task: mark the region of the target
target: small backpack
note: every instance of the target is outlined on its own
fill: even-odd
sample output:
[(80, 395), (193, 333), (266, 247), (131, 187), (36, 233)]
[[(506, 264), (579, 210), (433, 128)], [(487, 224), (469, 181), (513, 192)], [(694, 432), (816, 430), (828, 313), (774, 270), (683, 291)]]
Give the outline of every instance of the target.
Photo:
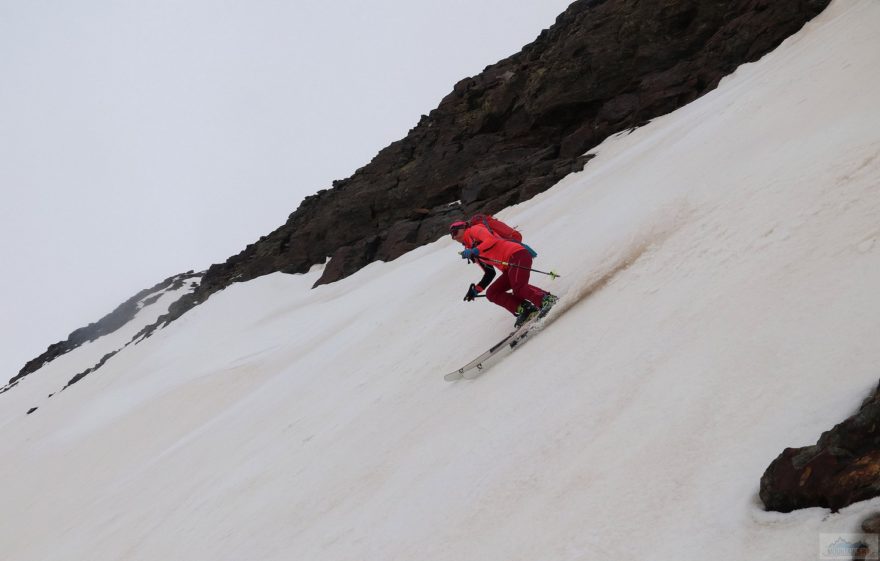
[(490, 215), (484, 214), (476, 214), (470, 218), (468, 222), (470, 225), (483, 224), (489, 231), (493, 235), (502, 239), (522, 243), (522, 234), (512, 227), (497, 219)]
[(484, 214), (474, 214), (467, 223), (472, 226), (478, 224), (484, 225), (492, 235), (505, 240), (515, 242), (522, 246), (530, 253), (532, 257), (537, 257), (537, 253), (530, 247), (522, 242), (522, 235), (519, 231), (490, 215)]

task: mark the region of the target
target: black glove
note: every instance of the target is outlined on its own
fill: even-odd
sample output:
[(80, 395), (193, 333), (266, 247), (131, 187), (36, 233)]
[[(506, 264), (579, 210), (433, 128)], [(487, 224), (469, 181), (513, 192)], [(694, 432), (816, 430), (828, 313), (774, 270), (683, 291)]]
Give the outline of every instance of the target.
[(473, 301), (482, 290), (481, 288), (476, 286), (475, 284), (471, 284), (463, 300), (466, 301)]

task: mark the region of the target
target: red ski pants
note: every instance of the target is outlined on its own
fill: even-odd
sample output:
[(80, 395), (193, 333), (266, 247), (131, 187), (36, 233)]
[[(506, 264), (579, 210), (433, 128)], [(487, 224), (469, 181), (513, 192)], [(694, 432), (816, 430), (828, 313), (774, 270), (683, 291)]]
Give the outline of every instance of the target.
[(486, 296), (488, 300), (506, 309), (515, 315), (518, 307), (523, 300), (528, 300), (540, 309), (546, 291), (528, 284), (532, 263), (532, 256), (526, 249), (513, 254), (509, 260), (510, 265), (495, 282), (490, 285), (486, 291)]

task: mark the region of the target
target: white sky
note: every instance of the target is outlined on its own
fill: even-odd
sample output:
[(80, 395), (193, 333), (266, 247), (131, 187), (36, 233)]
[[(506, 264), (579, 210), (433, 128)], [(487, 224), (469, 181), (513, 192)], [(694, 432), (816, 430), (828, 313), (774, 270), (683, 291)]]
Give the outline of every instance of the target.
[(381, 0), (370, 2), (153, 0), (149, 2), (85, 0), (78, 2), (0, 0), (0, 229), (0, 295), (4, 320), (0, 337), (0, 383), (13, 376), (24, 363), (73, 330), (99, 318), (134, 293), (176, 273), (222, 261), (282, 223), (305, 196), (351, 174), (387, 144), (401, 137), (449, 91), (454, 83), (515, 52), (553, 22), (570, 0)]

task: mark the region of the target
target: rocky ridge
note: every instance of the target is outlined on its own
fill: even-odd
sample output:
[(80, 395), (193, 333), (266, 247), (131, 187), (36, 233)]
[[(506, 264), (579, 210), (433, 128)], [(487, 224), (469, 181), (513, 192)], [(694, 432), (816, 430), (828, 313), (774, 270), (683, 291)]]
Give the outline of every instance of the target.
[[(175, 275), (139, 292), (98, 321), (73, 331), (66, 340), (50, 345), (45, 352), (30, 361), (4, 386), (0, 388), (0, 395), (14, 387), (25, 377), (41, 368), (46, 364), (88, 343), (115, 332), (130, 323), (140, 310), (155, 303), (166, 291), (178, 291), (189, 281), (191, 290), (197, 286), (197, 280), (203, 273), (190, 272)], [(77, 375), (68, 385), (82, 378), (87, 372)], [(143, 330), (132, 341), (137, 341), (144, 334)], [(90, 372), (98, 368), (100, 364), (89, 370)]]

